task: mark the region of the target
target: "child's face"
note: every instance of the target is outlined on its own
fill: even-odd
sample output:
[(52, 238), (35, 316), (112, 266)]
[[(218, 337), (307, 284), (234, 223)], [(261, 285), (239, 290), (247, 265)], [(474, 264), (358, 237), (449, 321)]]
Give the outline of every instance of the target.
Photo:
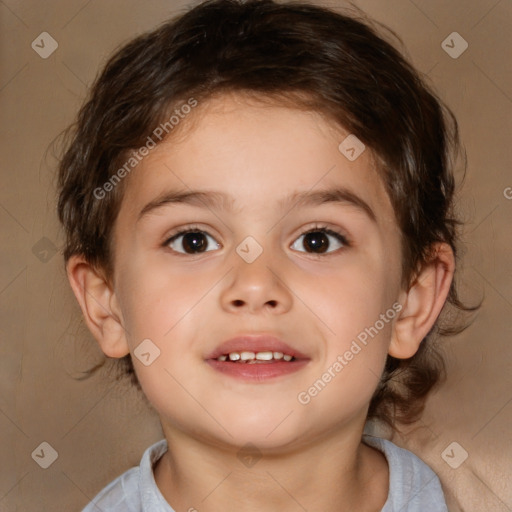
[[(132, 357), (143, 390), (158, 412), (166, 432), (176, 429), (204, 440), (240, 444), (251, 442), (262, 448), (299, 444), (341, 429), (361, 427), (384, 365), (394, 323), (388, 310), (401, 298), (401, 267), (400, 234), (388, 196), (374, 168), (369, 150), (365, 150), (355, 161), (349, 161), (337, 148), (347, 135), (315, 114), (273, 106), (264, 106), (227, 96), (211, 101), (205, 111), (191, 113), (200, 115), (184, 138), (172, 139), (153, 150), (132, 173), (115, 228), (114, 289), (126, 334), (127, 345), (132, 353), (143, 340), (151, 339), (161, 353), (148, 367)], [(260, 363), (221, 362), (207, 359), (228, 339), (246, 335), (264, 334), (278, 338), (303, 357), (300, 361)], [(348, 201), (298, 203), (295, 194), (318, 196), (318, 192), (343, 188), (369, 205), (376, 220), (361, 206)], [(196, 198), (187, 202), (166, 202), (166, 196), (196, 191), (227, 196), (219, 203)], [(376, 325), (383, 327), (357, 350), (352, 343), (363, 330)], [(164, 245), (177, 231), (189, 228), (206, 234), (179, 238)], [(240, 350), (266, 352), (265, 346), (250, 340)], [(325, 227), (346, 237), (350, 245), (339, 242), (335, 236), (317, 231)], [(317, 393), (308, 389), (321, 379)], [(245, 261), (257, 255), (258, 246), (263, 250), (253, 262)], [(388, 311), (387, 322), (378, 322)], [(317, 234), (302, 236), (311, 229)]]

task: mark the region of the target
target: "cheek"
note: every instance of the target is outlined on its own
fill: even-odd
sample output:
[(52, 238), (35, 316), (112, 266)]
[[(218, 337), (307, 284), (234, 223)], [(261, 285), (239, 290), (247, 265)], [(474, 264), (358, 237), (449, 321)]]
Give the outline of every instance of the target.
[[(392, 332), (393, 323), (398, 313), (393, 308), (393, 290), (396, 286), (393, 274), (386, 271), (386, 259), (374, 256), (366, 258), (359, 257), (352, 259), (347, 258), (343, 267), (327, 276), (317, 276), (309, 294), (307, 304), (319, 317), (325, 343), (322, 367), (330, 370), (330, 375), (318, 376), (321, 380), (336, 382), (346, 391), (339, 395), (332, 395), (332, 400), (337, 400), (348, 393), (365, 394), (369, 400), (376, 386), (384, 365)], [(334, 384), (329, 386), (332, 391), (339, 386)]]
[(375, 255), (368, 257), (359, 255), (351, 256), (340, 262), (338, 268), (331, 268), (327, 273), (306, 276), (302, 278), (302, 286), (296, 295), (304, 296), (303, 302), (322, 320), (326, 328), (326, 334), (330, 333), (330, 337), (345, 339), (356, 336), (367, 327), (374, 324), (379, 318), (392, 305), (393, 291), (395, 287), (393, 274), (385, 268), (386, 264), (384, 260)]
[(146, 262), (139, 264), (134, 260), (133, 265), (120, 276), (120, 290), (123, 314), (125, 325), (130, 337), (134, 343), (141, 337), (154, 337), (162, 340), (184, 318), (191, 312), (215, 281), (212, 276), (197, 272), (182, 272), (179, 268), (166, 265), (166, 260), (161, 258), (152, 262)]
[[(199, 348), (192, 343), (196, 336), (195, 328), (200, 322), (197, 316), (203, 313), (201, 298), (205, 293), (206, 284), (197, 283), (197, 278), (176, 274), (155, 265), (148, 265), (139, 267), (135, 266), (123, 276), (123, 316), (126, 320), (126, 330), (136, 374), (146, 397), (158, 411), (169, 410), (169, 397), (180, 406), (172, 408), (176, 422), (186, 421), (186, 415), (181, 417), (182, 409), (191, 410), (194, 406), (182, 385), (189, 389), (191, 379), (196, 381), (198, 376), (194, 374), (198, 369), (197, 361)], [(151, 354), (145, 359), (138, 357), (147, 353)], [(139, 349), (146, 343), (144, 350)]]
[[(365, 288), (355, 285), (349, 286), (348, 281), (342, 291), (332, 283), (330, 290), (325, 290), (324, 295), (331, 298), (325, 302), (325, 307), (319, 310), (326, 327), (324, 331), (325, 346), (320, 363), (314, 369), (297, 398), (300, 404), (306, 404), (314, 418), (314, 412), (323, 415), (327, 414), (333, 423), (363, 412), (368, 405), (378, 385), (385, 363), (396, 312), (390, 304), (386, 306), (376, 283)], [(361, 276), (351, 274), (354, 279)]]

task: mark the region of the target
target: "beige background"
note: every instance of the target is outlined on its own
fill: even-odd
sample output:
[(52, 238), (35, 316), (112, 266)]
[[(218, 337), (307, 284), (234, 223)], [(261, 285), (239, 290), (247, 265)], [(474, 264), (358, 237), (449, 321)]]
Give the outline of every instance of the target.
[[(110, 480), (139, 461), (144, 448), (161, 437), (157, 420), (135, 393), (115, 386), (99, 376), (81, 381), (74, 378), (98, 356), (89, 337), (77, 327), (78, 308), (65, 279), (59, 248), (63, 240), (56, 220), (53, 176), (56, 162), (48, 145), (72, 120), (98, 70), (113, 49), (133, 36), (158, 24), (187, 4), (174, 1), (30, 1), (0, 0), (0, 83), (1, 157), (0, 221), (2, 227), (0, 285), (1, 320), (0, 374), (0, 511), (78, 511)], [(512, 288), (510, 223), (512, 203), (503, 192), (512, 185), (510, 138), (512, 103), (511, 63), (512, 3), (508, 0), (361, 0), (354, 3), (401, 35), (413, 64), (428, 75), (437, 91), (456, 113), (469, 160), (467, 180), (460, 199), (460, 208), (467, 221), (465, 236), (467, 247), (462, 275), (464, 298), (474, 300), (485, 293), (485, 304), (469, 331), (445, 342), (449, 372), (449, 380), (430, 400), (423, 420), (414, 430), (394, 440), (420, 455), (440, 475), (452, 511), (512, 511), (511, 459), (512, 451), (512, 405), (511, 338)], [(460, 57), (454, 60), (440, 47), (443, 40), (456, 30), (470, 45)], [(33, 40), (45, 30), (58, 42), (57, 51), (44, 60), (30, 47)], [(42, 469), (30, 455), (45, 440), (58, 452), (58, 457), (48, 469)], [(440, 455), (454, 440), (470, 454), (457, 470), (449, 466)], [(456, 445), (453, 457), (460, 458), (462, 450)]]

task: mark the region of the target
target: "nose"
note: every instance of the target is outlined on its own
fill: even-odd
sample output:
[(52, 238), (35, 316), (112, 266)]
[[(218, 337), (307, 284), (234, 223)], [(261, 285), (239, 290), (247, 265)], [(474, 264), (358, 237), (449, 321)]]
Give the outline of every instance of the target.
[(257, 259), (249, 263), (243, 259), (235, 252), (232, 259), (233, 269), (229, 274), (230, 281), (221, 293), (222, 308), (232, 313), (247, 313), (254, 314), (263, 313), (282, 314), (290, 310), (294, 296), (286, 283), (285, 273), (282, 266), (278, 266), (276, 260), (272, 261), (266, 256), (267, 250), (263, 252)]

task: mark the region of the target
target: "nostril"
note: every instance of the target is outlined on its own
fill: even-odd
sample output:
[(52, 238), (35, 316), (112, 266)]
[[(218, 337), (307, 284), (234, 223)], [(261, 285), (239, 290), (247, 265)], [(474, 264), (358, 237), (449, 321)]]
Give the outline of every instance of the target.
[[(240, 299), (236, 299), (231, 302), (233, 306), (238, 308), (243, 306), (247, 304), (246, 303), (245, 301)], [(265, 302), (265, 306), (272, 307), (270, 308), (275, 309), (278, 305), (278, 301), (274, 300), (270, 300)]]

